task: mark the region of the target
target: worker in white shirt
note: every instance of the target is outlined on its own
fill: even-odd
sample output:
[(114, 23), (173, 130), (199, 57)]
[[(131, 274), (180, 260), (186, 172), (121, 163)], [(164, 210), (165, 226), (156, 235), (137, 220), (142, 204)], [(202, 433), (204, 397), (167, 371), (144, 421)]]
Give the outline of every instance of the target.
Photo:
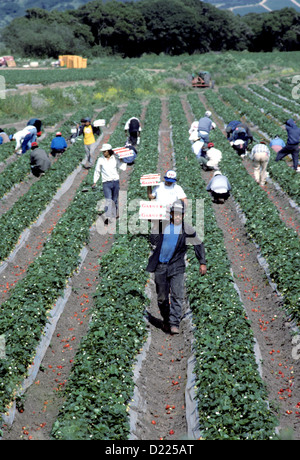
[(16, 141), (15, 152), (17, 154), (25, 154), (27, 150), (31, 149), (31, 144), (36, 141), (37, 137), (37, 130), (35, 126), (31, 125), (27, 125), (24, 129), (17, 132), (13, 135), (9, 137), (11, 141)]
[(215, 143), (211, 142), (207, 144), (207, 151), (206, 149), (205, 155), (198, 157), (198, 161), (200, 162), (202, 169), (207, 171), (214, 170), (218, 170), (220, 161), (221, 161), (222, 157), (222, 152), (218, 149), (214, 147), (214, 144)]
[(100, 151), (103, 153), (97, 161), (94, 173), (94, 182), (92, 187), (95, 188), (101, 174), (104, 197), (106, 198), (105, 215), (106, 219), (104, 223), (108, 223), (110, 218), (119, 218), (119, 212), (118, 205), (120, 185), (119, 181), (120, 177), (119, 175), (120, 171), (125, 171), (128, 165), (122, 161), (115, 155), (111, 145), (104, 143)]
[(231, 186), (228, 179), (225, 175), (222, 175), (221, 171), (215, 171), (212, 178), (209, 182), (206, 188), (206, 189), (211, 195), (213, 199), (213, 202), (216, 203), (222, 204), (229, 198), (230, 194)]
[(167, 206), (171, 207), (176, 200), (182, 200), (186, 209), (187, 203), (187, 199), (186, 195), (181, 186), (176, 183), (177, 179), (176, 171), (172, 170), (168, 170), (164, 177), (164, 182), (162, 182), (158, 185), (154, 187), (153, 192), (151, 186), (148, 186), (147, 190), (148, 194), (148, 198), (151, 200), (156, 200)]
[(267, 174), (267, 167), (270, 157), (270, 151), (268, 147), (264, 141), (262, 141), (253, 147), (250, 154), (249, 158), (253, 161), (254, 167), (254, 175), (255, 181), (261, 185), (265, 185)]

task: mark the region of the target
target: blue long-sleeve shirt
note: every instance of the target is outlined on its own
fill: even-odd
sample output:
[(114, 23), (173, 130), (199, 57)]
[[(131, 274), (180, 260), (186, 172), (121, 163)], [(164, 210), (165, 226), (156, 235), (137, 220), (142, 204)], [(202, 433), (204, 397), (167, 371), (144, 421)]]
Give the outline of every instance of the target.
[(51, 148), (54, 149), (60, 150), (61, 149), (67, 148), (67, 143), (64, 137), (60, 136), (54, 137), (51, 143)]

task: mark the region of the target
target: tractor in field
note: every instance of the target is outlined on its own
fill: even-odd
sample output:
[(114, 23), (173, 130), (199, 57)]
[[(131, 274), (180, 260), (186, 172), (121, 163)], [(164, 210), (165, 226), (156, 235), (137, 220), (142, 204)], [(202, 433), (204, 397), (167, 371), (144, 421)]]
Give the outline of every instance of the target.
[(212, 81), (210, 73), (206, 71), (201, 71), (195, 76), (193, 76), (192, 81), (192, 87), (197, 88), (206, 88), (211, 87), (212, 89), (214, 85), (214, 81)]

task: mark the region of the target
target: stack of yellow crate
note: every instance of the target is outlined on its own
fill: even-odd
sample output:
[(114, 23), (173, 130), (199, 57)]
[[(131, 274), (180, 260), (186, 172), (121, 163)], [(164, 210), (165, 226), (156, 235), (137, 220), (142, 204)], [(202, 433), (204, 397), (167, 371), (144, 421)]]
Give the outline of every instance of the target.
[(72, 55), (62, 55), (64, 56), (59, 56), (60, 67), (61, 66), (65, 66), (68, 68), (86, 68), (87, 66), (87, 59), (80, 56)]

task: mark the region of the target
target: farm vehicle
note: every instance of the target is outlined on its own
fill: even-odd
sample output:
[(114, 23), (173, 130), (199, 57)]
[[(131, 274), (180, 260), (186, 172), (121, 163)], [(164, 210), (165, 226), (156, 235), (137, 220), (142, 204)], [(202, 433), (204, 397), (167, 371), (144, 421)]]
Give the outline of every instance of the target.
[(214, 86), (214, 82), (211, 78), (211, 76), (209, 72), (205, 71), (199, 71), (197, 75), (193, 75), (192, 78), (192, 87), (197, 88), (209, 88), (209, 87), (213, 88)]

